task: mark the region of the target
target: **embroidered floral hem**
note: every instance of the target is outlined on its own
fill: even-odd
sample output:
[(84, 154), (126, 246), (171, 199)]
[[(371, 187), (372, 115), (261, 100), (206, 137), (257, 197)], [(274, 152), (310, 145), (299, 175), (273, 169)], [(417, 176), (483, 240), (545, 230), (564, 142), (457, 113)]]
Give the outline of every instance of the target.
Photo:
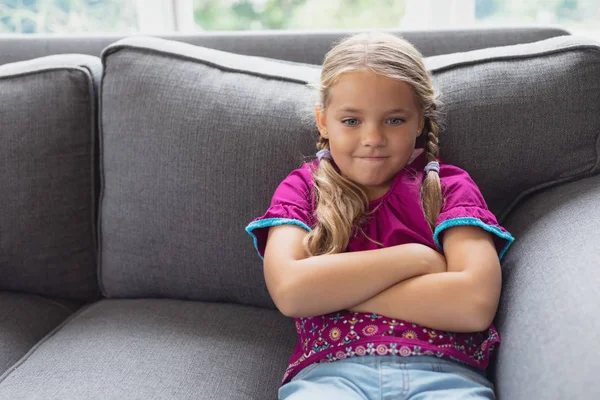
[(303, 369), (309, 365), (319, 362), (331, 362), (352, 357), (396, 355), (402, 357), (406, 357), (418, 355), (428, 355), (440, 358), (447, 358), (484, 370), (488, 367), (490, 354), (494, 347), (501, 342), (496, 330), (490, 327), (488, 337), (470, 357), (464, 353), (464, 348), (455, 344), (435, 345), (420, 340), (391, 337), (374, 337), (357, 340), (347, 345), (332, 347), (318, 351), (312, 350), (307, 354), (303, 354), (294, 362), (289, 365), (282, 380), (282, 385), (288, 382)]

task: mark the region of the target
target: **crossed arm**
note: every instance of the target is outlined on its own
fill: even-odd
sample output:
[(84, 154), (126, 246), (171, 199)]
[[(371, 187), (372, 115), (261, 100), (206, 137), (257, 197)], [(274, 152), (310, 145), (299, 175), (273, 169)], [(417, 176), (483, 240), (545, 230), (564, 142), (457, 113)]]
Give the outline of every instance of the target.
[(461, 226), (448, 229), (443, 235), (443, 245), (446, 258), (447, 272), (426, 274), (399, 282), (366, 301), (349, 308), (353, 312), (373, 312), (440, 330), (455, 332), (474, 332), (488, 329), (497, 311), (501, 288), (501, 272), (498, 257), (490, 234), (480, 228), (471, 226)]
[(357, 312), (374, 313), (408, 321), (438, 330), (457, 332), (474, 332), (486, 329), (494, 318), (498, 305), (501, 287), (501, 274), (499, 262), (491, 234), (478, 227), (460, 226), (447, 229), (442, 236), (445, 258), (434, 250), (419, 244), (410, 244), (375, 250), (319, 256), (306, 258), (300, 245), (306, 232), (297, 227), (283, 226), (270, 229), (265, 254), (265, 277), (270, 294), (281, 312), (289, 316), (298, 317), (326, 314), (344, 309)]

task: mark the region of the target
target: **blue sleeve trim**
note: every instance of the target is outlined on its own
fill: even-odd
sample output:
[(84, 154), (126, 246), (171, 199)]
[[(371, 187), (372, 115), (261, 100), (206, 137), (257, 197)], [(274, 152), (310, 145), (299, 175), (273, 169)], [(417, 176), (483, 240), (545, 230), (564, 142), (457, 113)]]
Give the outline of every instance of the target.
[(477, 226), (496, 235), (501, 238), (507, 240), (507, 243), (499, 254), (500, 261), (514, 240), (514, 238), (510, 233), (502, 231), (502, 230), (495, 226), (486, 224), (477, 218), (467, 217), (465, 218), (454, 218), (445, 221), (436, 227), (434, 234), (434, 240), (439, 249), (443, 251), (443, 248), (439, 240), (439, 234), (444, 230), (451, 227), (468, 225), (473, 226)]
[(295, 225), (305, 229), (309, 232), (312, 231), (310, 227), (301, 221), (295, 219), (283, 218), (269, 218), (252, 222), (245, 228), (246, 232), (252, 236), (253, 238), (255, 248), (258, 253), (260, 258), (264, 260), (258, 249), (257, 236), (252, 232), (256, 229), (275, 226), (288, 224), (291, 225)]

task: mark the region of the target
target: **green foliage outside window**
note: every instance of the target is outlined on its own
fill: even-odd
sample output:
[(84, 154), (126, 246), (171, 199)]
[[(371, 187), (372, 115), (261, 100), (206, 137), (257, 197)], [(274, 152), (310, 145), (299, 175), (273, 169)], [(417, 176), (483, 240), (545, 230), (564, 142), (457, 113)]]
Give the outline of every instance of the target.
[(396, 28), (400, 26), (404, 14), (405, 0), (258, 0), (239, 0), (235, 1), (211, 0), (194, 0), (194, 12), (195, 20), (201, 29), (208, 30), (250, 30), (271, 29), (350, 29), (373, 28)]
[[(344, 29), (401, 28), (408, 0), (194, 0), (192, 11), (198, 30), (211, 31), (216, 30), (309, 29)], [(90, 33), (111, 33), (128, 34), (138, 32), (137, 7), (148, 5), (147, 1), (125, 0), (0, 0), (0, 33), (54, 33), (63, 34)], [(576, 27), (580, 26), (597, 29), (594, 22), (600, 20), (600, 3), (596, 0), (475, 0), (475, 21), (480, 25), (491, 23), (500, 25), (518, 23), (524, 24), (541, 23), (563, 24)]]
[(131, 33), (137, 31), (137, 23), (135, 1), (131, 0), (0, 0), (0, 33), (53, 33), (60, 34), (94, 32), (109, 33)]

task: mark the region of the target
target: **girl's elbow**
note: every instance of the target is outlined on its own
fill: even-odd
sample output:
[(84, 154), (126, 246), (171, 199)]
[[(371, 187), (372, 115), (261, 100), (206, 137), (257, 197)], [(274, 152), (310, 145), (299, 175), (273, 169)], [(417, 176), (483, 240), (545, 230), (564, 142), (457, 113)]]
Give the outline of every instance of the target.
[(281, 310), (279, 311), (285, 316), (291, 318), (301, 318), (304, 316), (300, 313), (296, 311), (298, 310), (292, 309), (286, 309), (285, 312)]
[[(279, 311), (284, 315), (291, 318), (304, 318), (322, 314), (319, 310), (313, 309), (315, 305), (303, 298), (302, 294), (297, 292), (292, 289), (287, 289), (280, 294), (276, 302), (276, 305)], [(298, 295), (294, 294), (298, 293)]]
[(300, 317), (297, 308), (296, 308), (288, 301), (287, 303), (285, 300), (281, 300), (275, 303), (278, 309), (284, 316), (292, 318), (296, 318)]
[(294, 317), (297, 312), (296, 308), (295, 295), (297, 285), (295, 277), (293, 273), (294, 269), (289, 264), (284, 264), (280, 259), (276, 262), (272, 261), (269, 263), (265, 262), (264, 266), (266, 283), (269, 294), (277, 309), (284, 315), (290, 317)]
[(277, 289), (273, 291), (272, 298), (276, 306), (280, 312), (284, 315), (288, 317), (295, 318), (301, 317), (298, 302), (294, 300), (295, 298), (293, 288), (288, 284), (285, 285), (280, 285)]
[(472, 322), (472, 326), (470, 330), (472, 332), (480, 332), (484, 331), (488, 329), (492, 321), (484, 316), (485, 317), (480, 317), (473, 320)]
[(493, 322), (496, 314), (497, 308), (497, 304), (495, 305), (489, 304), (489, 302), (483, 302), (478, 305), (476, 310), (473, 314), (473, 332), (479, 332), (487, 330)]

